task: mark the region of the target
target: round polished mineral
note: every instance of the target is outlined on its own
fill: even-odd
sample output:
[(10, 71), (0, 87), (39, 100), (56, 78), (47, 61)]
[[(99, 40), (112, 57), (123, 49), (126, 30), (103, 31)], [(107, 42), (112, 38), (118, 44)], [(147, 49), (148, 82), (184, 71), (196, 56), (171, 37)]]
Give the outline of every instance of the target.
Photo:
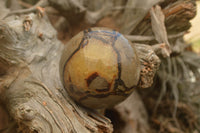
[(126, 39), (123, 35), (116, 31), (108, 29), (102, 28), (92, 28), (83, 31), (78, 34), (69, 41), (66, 45), (61, 58), (61, 64), (60, 71), (64, 86), (70, 96), (78, 103), (86, 107), (95, 109), (108, 108), (113, 106), (127, 98), (135, 88), (138, 82), (140, 73), (140, 66), (138, 57), (135, 49), (133, 44)]

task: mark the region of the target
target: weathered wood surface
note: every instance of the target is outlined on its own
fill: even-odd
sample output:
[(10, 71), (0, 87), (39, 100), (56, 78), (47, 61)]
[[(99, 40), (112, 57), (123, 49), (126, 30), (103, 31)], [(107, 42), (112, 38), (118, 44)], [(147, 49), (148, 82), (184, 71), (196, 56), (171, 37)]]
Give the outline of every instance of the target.
[[(6, 104), (10, 114), (15, 120), (19, 126), (18, 131), (27, 132), (81, 132), (113, 132), (111, 121), (102, 115), (94, 111), (83, 108), (74, 103), (68, 96), (61, 82), (59, 70), (60, 59), (63, 48), (63, 44), (56, 39), (56, 32), (52, 27), (45, 16), (42, 18), (34, 14), (30, 14), (20, 18), (2, 21), (0, 22), (1, 36), (1, 58), (7, 61), (2, 63), (2, 66), (8, 65), (7, 66), (9, 70), (6, 76), (1, 78), (6, 82), (2, 82), (1, 87), (4, 89), (2, 93), (3, 97), (1, 98)], [(147, 55), (147, 57), (142, 57), (145, 62), (153, 55)], [(144, 54), (148, 53), (152, 54), (153, 50), (145, 51)], [(132, 96), (132, 99), (138, 99), (139, 97)], [(143, 108), (139, 103), (137, 106), (141, 106)], [(152, 81), (148, 84), (151, 85)], [(146, 47), (151, 47), (147, 45)], [(155, 74), (154, 70), (153, 74)]]
[(13, 19), (2, 22), (0, 22), (1, 36), (1, 58), (4, 58), (14, 69), (12, 74), (9, 69), (9, 76), (5, 80), (10, 82), (1, 86), (5, 89), (2, 100), (5, 101), (11, 115), (19, 125), (19, 131), (26, 132), (52, 132), (56, 133), (63, 132), (102, 132), (112, 132), (112, 126), (109, 119), (92, 111), (77, 106), (72, 100), (70, 100), (61, 83), (59, 72), (59, 62), (63, 47), (63, 45), (56, 37), (56, 32), (52, 27), (47, 18), (41, 18), (34, 14), (30, 14), (13, 20)]

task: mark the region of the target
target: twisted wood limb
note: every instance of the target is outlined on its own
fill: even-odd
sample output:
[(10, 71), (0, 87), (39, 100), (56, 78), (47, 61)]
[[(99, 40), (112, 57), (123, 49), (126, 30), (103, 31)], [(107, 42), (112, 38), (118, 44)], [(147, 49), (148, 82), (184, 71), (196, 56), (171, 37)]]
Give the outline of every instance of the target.
[(8, 63), (12, 65), (7, 66), (9, 69), (14, 68), (15, 73), (11, 73), (7, 80), (5, 77), (0, 83), (3, 90), (1, 94), (1, 98), (7, 106), (10, 114), (18, 124), (18, 132), (30, 132), (47, 133), (51, 132), (55, 133), (79, 132), (81, 131), (86, 133), (93, 132), (112, 132), (113, 130), (110, 120), (94, 111), (83, 108), (74, 103), (69, 97), (65, 91), (60, 79), (59, 70), (59, 63), (61, 54), (63, 49), (63, 45), (56, 37), (56, 31), (54, 30), (46, 17), (42, 18), (30, 13), (29, 15), (20, 17), (17, 19), (12, 20), (7, 20), (9, 23), (0, 22), (0, 48), (1, 52), (0, 57), (5, 60), (2, 64), (3, 67)]

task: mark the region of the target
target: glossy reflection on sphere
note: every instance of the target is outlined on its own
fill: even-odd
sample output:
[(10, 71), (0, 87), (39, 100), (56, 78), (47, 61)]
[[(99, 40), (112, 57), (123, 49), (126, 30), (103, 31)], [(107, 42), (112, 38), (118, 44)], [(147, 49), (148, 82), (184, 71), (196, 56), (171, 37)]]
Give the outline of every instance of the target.
[(138, 82), (140, 69), (139, 60), (136, 53), (134, 47), (131, 47), (130, 42), (119, 33), (113, 30), (102, 28), (90, 28), (92, 29), (85, 30), (81, 32), (71, 39), (66, 45), (61, 58), (61, 64), (60, 71), (64, 86), (70, 96), (77, 102), (82, 105), (86, 107), (97, 109), (104, 108), (109, 108), (122, 101), (133, 91)]

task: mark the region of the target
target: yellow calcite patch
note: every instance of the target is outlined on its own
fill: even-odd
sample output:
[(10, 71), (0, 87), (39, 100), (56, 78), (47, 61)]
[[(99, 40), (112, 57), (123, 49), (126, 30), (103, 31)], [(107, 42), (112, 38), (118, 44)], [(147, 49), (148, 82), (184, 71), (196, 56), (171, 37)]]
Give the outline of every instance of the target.
[[(88, 88), (86, 80), (90, 75), (96, 72), (102, 77), (106, 79), (108, 83), (112, 83), (112, 82), (117, 75), (118, 77), (117, 60), (117, 56), (113, 49), (111, 45), (107, 44), (104, 44), (103, 42), (96, 39), (91, 38), (86, 46), (82, 48), (76, 53), (73, 56), (68, 62), (66, 65), (64, 76), (69, 77), (70, 76), (72, 84), (76, 85), (78, 89), (84, 89), (85, 91), (89, 91)], [(64, 82), (69, 82), (67, 77)], [(111, 88), (110, 91), (112, 90)]]

